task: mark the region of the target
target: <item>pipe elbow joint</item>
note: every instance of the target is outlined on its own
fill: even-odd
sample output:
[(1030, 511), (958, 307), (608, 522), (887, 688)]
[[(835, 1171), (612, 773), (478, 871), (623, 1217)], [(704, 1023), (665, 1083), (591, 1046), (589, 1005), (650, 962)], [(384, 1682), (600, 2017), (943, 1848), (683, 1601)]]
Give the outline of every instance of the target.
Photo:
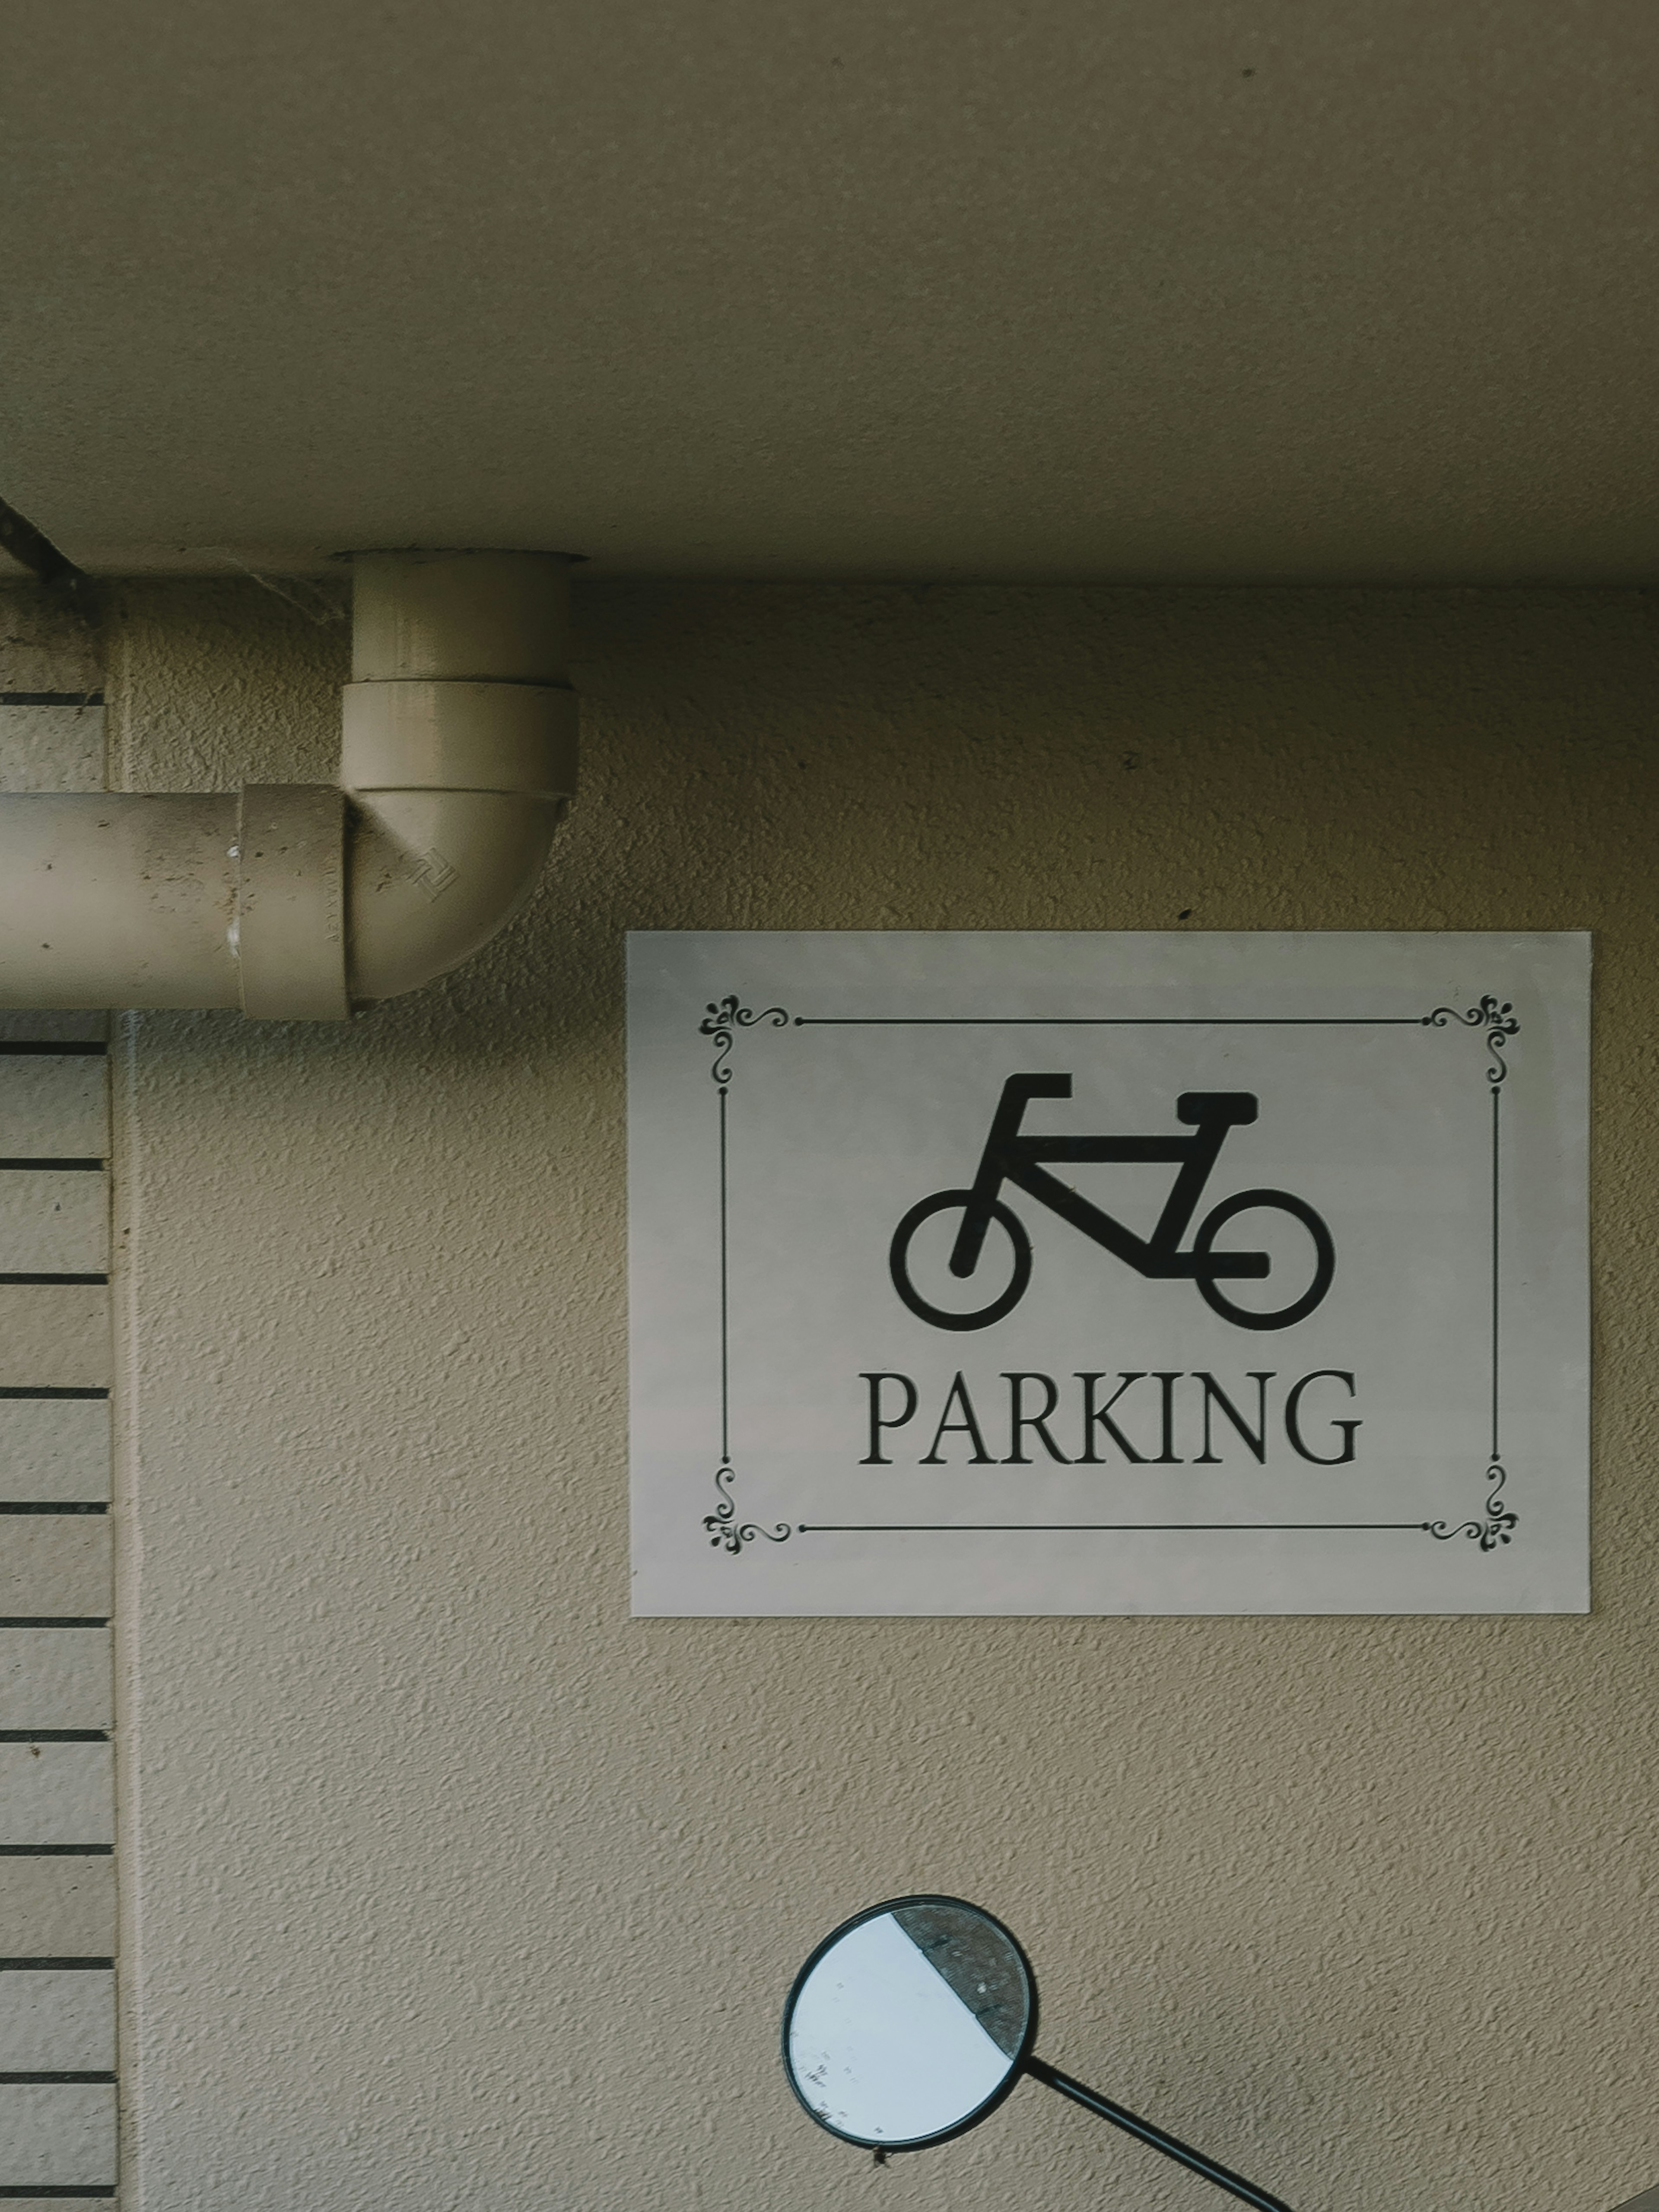
[(254, 1018), (344, 1020), (355, 1006), (415, 989), (476, 953), (530, 896), (576, 783), (576, 700), (565, 682), (568, 560), (548, 553), (362, 554), (354, 560), (353, 679), (343, 690), (340, 780), (325, 785), (246, 786), (240, 794), (24, 794), (0, 797), (0, 1003), (18, 1006), (240, 1007)]
[(576, 783), (577, 721), (574, 692), (561, 684), (416, 678), (353, 683), (343, 694), (342, 781), (352, 811), (346, 962), (351, 1001), (359, 1005), (416, 988), (467, 959), (495, 933), (532, 894)]
[(546, 553), (401, 553), (355, 556), (352, 681), (344, 688), (340, 780), (323, 785), (247, 786), (236, 794), (129, 793), (0, 794), (0, 1005), (21, 1007), (229, 1007), (269, 1020), (344, 1020), (355, 1006), (416, 988), (473, 955), (530, 896), (576, 783), (576, 700), (565, 682), (568, 558)]

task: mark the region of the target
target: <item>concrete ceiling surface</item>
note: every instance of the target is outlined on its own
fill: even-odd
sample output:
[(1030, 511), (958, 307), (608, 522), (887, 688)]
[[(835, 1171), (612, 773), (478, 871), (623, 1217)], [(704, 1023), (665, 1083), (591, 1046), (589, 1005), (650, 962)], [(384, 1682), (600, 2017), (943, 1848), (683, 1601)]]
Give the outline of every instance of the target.
[(1010, 579), (1646, 580), (1659, 574), (1658, 8), (1647, 0), (289, 0), (265, 9), (198, 0), (6, 0), (0, 33), (0, 492), (88, 566), (304, 566), (341, 547), (409, 543), (554, 546), (617, 573)]

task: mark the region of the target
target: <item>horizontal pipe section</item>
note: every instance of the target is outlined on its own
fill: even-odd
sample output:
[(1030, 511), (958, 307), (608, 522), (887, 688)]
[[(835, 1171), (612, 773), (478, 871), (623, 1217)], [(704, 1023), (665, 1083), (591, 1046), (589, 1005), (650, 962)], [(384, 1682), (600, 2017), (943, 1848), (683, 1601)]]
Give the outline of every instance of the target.
[(235, 917), (237, 799), (234, 794), (50, 793), (0, 797), (0, 1006), (72, 1009), (130, 1006), (189, 1008), (234, 1006), (239, 1003), (238, 966), (231, 929)]
[(353, 680), (343, 697), (341, 774), (337, 786), (247, 786), (240, 794), (0, 794), (0, 1006), (58, 1008), (236, 1006), (260, 1019), (344, 1019), (352, 1008), (415, 988), (471, 957), (530, 897), (576, 782), (576, 703), (567, 684), (567, 561), (553, 554), (362, 554), (354, 563)]

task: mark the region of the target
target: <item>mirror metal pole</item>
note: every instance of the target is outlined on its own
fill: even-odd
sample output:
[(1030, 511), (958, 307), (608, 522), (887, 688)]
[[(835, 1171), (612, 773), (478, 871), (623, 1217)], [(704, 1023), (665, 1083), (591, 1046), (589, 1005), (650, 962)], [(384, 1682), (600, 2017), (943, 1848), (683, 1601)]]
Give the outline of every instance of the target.
[(1069, 2077), (1032, 2054), (1025, 2059), (1024, 2071), (1046, 2085), (1262, 2212), (1291, 2212), (1285, 2203), (1097, 2092)]

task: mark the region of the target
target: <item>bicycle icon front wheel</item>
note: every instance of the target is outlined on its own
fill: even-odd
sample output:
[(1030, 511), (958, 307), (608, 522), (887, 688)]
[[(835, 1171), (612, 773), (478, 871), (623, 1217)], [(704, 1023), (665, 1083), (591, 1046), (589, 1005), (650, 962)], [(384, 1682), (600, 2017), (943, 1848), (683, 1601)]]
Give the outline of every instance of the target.
[[(988, 1328), (1006, 1316), (1020, 1302), (1030, 1282), (1033, 1256), (1029, 1237), (1018, 1217), (998, 1199), (990, 1202), (989, 1218), (1005, 1231), (1012, 1251), (1008, 1277), (988, 1304), (965, 1310), (940, 1305), (918, 1289), (912, 1267), (913, 1247), (918, 1233), (938, 1214), (964, 1212), (974, 1198), (969, 1189), (939, 1191), (911, 1208), (899, 1222), (890, 1247), (890, 1273), (898, 1296), (913, 1313), (935, 1327), (957, 1332)], [(966, 1280), (971, 1294), (981, 1292), (997, 1267), (988, 1237), (977, 1264)], [(939, 1295), (953, 1279), (941, 1253), (928, 1276), (937, 1275), (937, 1290), (932, 1279), (926, 1286)], [(953, 1229), (949, 1245), (956, 1242)]]
[[(1331, 1287), (1335, 1263), (1334, 1243), (1325, 1221), (1305, 1200), (1281, 1190), (1259, 1189), (1241, 1192), (1222, 1201), (1206, 1217), (1194, 1237), (1197, 1289), (1212, 1310), (1232, 1323), (1250, 1330), (1285, 1328), (1304, 1319), (1317, 1307)], [(1276, 1296), (1289, 1280), (1306, 1284), (1297, 1296), (1280, 1306), (1255, 1307), (1236, 1302), (1221, 1285), (1238, 1279), (1231, 1270), (1219, 1279), (1212, 1261), (1227, 1255), (1214, 1253), (1216, 1235), (1237, 1217), (1254, 1208), (1289, 1216), (1306, 1231), (1312, 1249), (1282, 1264), (1275, 1255), (1236, 1255), (1267, 1261), (1256, 1278), (1274, 1277)]]

